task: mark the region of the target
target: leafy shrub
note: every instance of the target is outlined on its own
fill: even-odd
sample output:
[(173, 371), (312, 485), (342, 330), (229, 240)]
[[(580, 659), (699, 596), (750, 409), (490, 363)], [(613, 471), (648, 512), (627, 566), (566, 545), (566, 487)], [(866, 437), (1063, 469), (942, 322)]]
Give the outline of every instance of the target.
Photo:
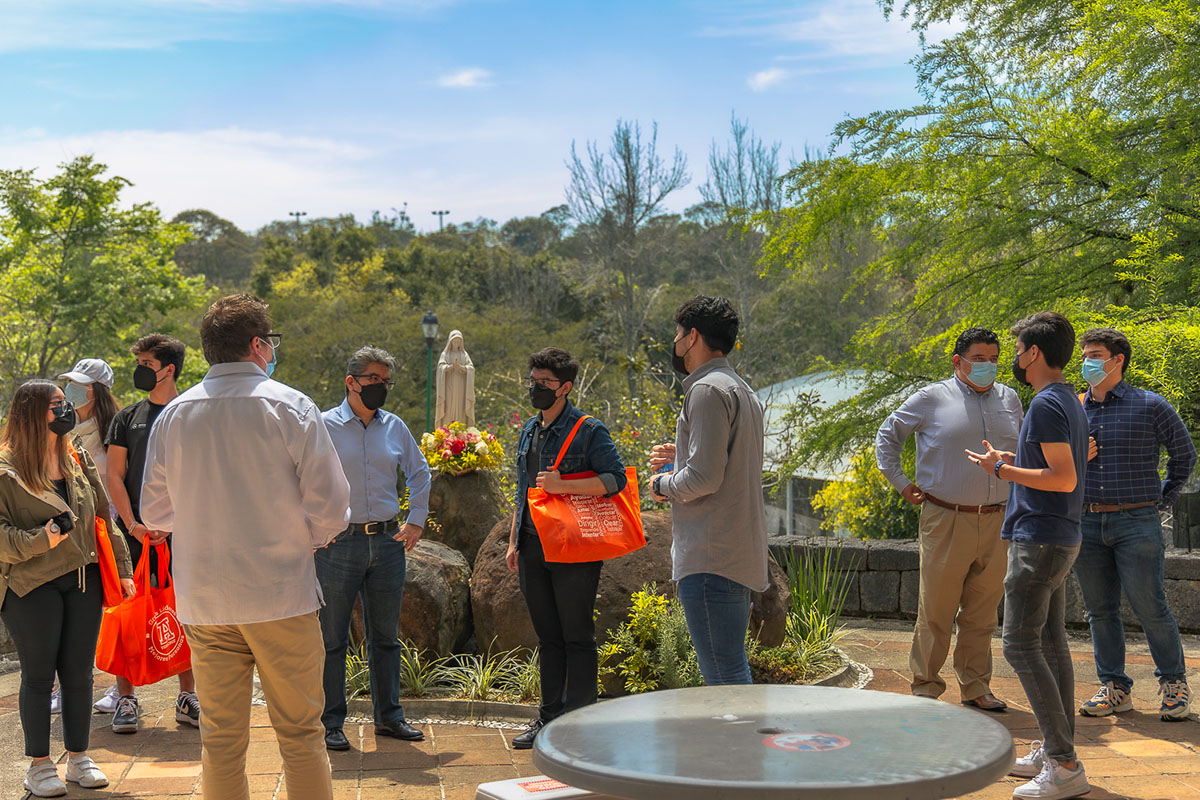
[[(852, 459), (850, 472), (844, 480), (831, 482), (813, 497), (813, 508), (826, 514), (821, 524), (822, 529), (833, 532), (844, 530), (861, 539), (911, 539), (917, 536), (919, 509), (906, 501), (882, 475), (876, 465), (873, 446), (858, 451)], [(910, 443), (903, 453), (902, 462), (910, 475), (914, 471), (915, 457)]]
[(400, 685), (409, 696), (418, 697), (443, 684), (444, 680), (442, 668), (447, 661), (448, 657), (427, 658), (424, 650), (417, 650), (409, 643), (401, 640), (401, 657), (399, 673)]
[(619, 678), (627, 692), (636, 693), (660, 689), (682, 688), (702, 685), (698, 664), (688, 631), (682, 605), (675, 599), (658, 594), (656, 584), (648, 584), (632, 595), (632, 604), (627, 620), (610, 633), (610, 639), (599, 649), (600, 677), (611, 675)]

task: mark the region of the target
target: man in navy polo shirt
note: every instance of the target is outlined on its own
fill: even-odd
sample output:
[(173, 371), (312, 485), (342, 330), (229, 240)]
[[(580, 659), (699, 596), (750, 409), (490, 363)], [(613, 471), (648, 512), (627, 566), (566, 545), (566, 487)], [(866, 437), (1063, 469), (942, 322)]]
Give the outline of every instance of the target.
[(1068, 320), (1057, 312), (1043, 311), (1021, 320), (1010, 330), (1017, 338), (1013, 368), (1014, 378), (1036, 391), (1022, 424), (1016, 453), (997, 451), (985, 440), (982, 454), (967, 450), (969, 460), (1012, 485), (1001, 537), (1009, 540), (1003, 631), (1003, 653), (1021, 681), (1041, 731), (1042, 740), (1034, 742), (1028, 755), (1017, 759), (1012, 774), (1033, 779), (1013, 791), (1014, 798), (1071, 799), (1091, 791), (1074, 746), (1074, 675), (1065, 627), (1066, 581), (1080, 549), (1080, 523), (1088, 446), (1087, 421), (1075, 392), (1064, 380), (1063, 370), (1073, 354), (1076, 333)]

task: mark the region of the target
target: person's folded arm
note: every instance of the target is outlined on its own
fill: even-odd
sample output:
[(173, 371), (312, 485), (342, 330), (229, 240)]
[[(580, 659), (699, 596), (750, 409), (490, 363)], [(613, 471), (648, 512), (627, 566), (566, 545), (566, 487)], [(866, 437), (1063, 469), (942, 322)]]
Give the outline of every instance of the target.
[[(714, 493), (720, 488), (725, 476), (734, 410), (729, 405), (731, 398), (714, 388), (702, 384), (694, 387), (685, 400), (685, 412), (690, 426), (686, 458), (681, 466), (657, 482), (662, 495), (674, 501), (689, 502)], [(675, 461), (680, 462), (678, 452)]]
[(151, 428), (148, 442), (140, 496), (139, 513), (143, 524), (150, 530), (174, 531), (174, 509), (167, 482), (167, 474), (168, 448), (166, 426), (160, 416), (159, 422)]

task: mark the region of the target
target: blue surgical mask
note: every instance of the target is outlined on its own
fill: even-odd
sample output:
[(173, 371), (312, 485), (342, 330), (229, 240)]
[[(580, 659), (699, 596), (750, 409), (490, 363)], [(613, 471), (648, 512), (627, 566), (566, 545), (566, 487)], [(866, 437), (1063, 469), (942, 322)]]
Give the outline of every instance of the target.
[(84, 406), (88, 403), (87, 390), (86, 386), (73, 382), (68, 382), (64, 390), (65, 399), (77, 408)]
[(277, 355), (274, 348), (272, 348), (272, 358), (270, 362), (266, 365), (266, 373), (268, 377), (272, 376), (274, 371), (277, 364)]
[(1089, 385), (1094, 387), (1105, 380), (1108, 376), (1109, 372), (1104, 369), (1104, 365), (1111, 359), (1103, 359), (1085, 358), (1082, 365), (1081, 372), (1084, 379)]
[(971, 369), (967, 380), (973, 385), (981, 389), (985, 388), (993, 384), (996, 378), (998, 370), (998, 365), (990, 361), (983, 362), (971, 362)]

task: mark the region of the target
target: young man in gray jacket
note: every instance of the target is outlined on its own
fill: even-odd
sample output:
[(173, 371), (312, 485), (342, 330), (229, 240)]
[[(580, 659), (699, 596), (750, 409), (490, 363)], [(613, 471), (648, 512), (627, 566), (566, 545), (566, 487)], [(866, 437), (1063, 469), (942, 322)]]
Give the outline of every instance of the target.
[[(762, 483), (763, 453), (763, 408), (752, 389), (731, 367), (726, 357), (735, 345), (739, 323), (737, 313), (725, 298), (699, 296), (682, 305), (674, 315), (677, 325), (672, 355), (674, 369), (687, 376), (683, 382), (685, 396), (678, 420), (675, 444), (658, 444), (652, 450), (650, 490), (655, 500), (672, 503), (673, 572), (705, 684), (750, 684), (751, 677), (744, 644), (750, 616), (751, 593), (768, 587), (768, 556)], [(657, 471), (672, 464), (670, 472)]]

